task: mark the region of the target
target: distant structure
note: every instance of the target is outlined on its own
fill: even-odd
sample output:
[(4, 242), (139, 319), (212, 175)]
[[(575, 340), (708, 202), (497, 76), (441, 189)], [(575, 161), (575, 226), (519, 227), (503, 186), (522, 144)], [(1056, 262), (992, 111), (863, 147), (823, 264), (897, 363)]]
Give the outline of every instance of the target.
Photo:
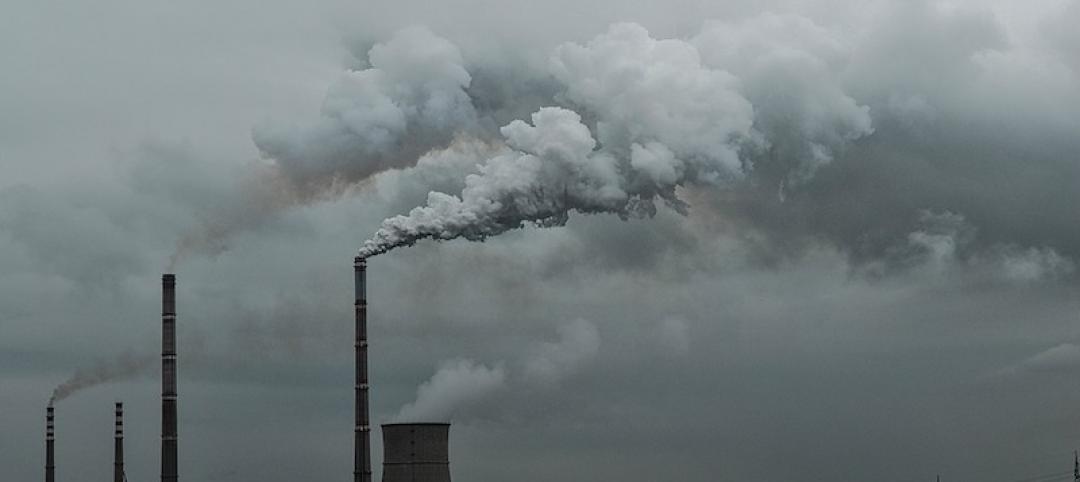
[(116, 402), (115, 407), (115, 421), (114, 444), (114, 482), (125, 482), (124, 467), (124, 453), (123, 430), (123, 406), (122, 402)]
[(178, 478), (177, 391), (176, 315), (175, 296), (175, 274), (164, 274), (162, 278), (162, 429), (161, 452), (161, 482), (176, 482)]
[(449, 423), (401, 423), (382, 425), (384, 452), (384, 465), (382, 482), (450, 482), (448, 443)]
[(1080, 482), (1080, 456), (1077, 451), (1074, 451), (1074, 470), (1073, 474), (1075, 482)]
[(46, 453), (45, 476), (45, 482), (55, 482), (54, 436), (54, 408), (51, 403), (47, 406), (46, 425)]
[(367, 333), (366, 267), (366, 259), (357, 255), (354, 259), (354, 266), (355, 348), (355, 415), (354, 438), (354, 482), (371, 482), (372, 476), (370, 452), (370, 430), (368, 398)]

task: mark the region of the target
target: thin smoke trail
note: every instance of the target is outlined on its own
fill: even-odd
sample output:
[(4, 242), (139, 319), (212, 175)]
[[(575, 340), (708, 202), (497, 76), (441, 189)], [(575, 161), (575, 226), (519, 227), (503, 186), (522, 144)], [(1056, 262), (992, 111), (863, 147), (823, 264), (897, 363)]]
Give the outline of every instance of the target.
[(145, 373), (151, 367), (155, 359), (154, 355), (126, 353), (112, 360), (101, 361), (90, 367), (77, 370), (73, 375), (55, 388), (50, 396), (49, 406), (69, 397), (82, 390), (106, 383), (134, 378)]

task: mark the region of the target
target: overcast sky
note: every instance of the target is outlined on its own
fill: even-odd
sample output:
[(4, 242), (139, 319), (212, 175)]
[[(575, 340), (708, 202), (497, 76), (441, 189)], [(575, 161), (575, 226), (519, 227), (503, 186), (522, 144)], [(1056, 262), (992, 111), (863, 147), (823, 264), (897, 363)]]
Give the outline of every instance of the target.
[[(973, 480), (1007, 482), (1069, 471), (1080, 437), (1080, 41), (1080, 4), (1074, 0), (998, 1), (505, 0), (123, 1), (76, 2), (0, 0), (0, 467), (4, 480), (34, 480), (43, 471), (44, 406), (54, 388), (77, 372), (135, 369), (134, 376), (80, 390), (57, 404), (57, 480), (106, 480), (112, 468), (112, 401), (125, 401), (129, 480), (159, 477), (160, 274), (171, 268), (178, 276), (180, 477), (208, 481), (346, 481), (352, 474), (352, 257), (373, 235), (379, 249), (407, 244), (368, 261), (372, 421), (451, 421), (451, 475), (462, 481), (862, 481)], [(381, 443), (373, 452), (376, 477), (381, 474)]]

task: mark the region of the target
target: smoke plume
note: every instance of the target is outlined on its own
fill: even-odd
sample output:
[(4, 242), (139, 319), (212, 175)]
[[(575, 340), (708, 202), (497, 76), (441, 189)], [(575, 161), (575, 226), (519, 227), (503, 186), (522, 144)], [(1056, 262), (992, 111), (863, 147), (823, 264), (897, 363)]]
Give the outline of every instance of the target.
[[(509, 389), (518, 394), (555, 389), (562, 380), (576, 373), (596, 358), (599, 352), (601, 341), (597, 326), (583, 318), (557, 327), (558, 339), (535, 344), (522, 358), (511, 363), (499, 362), (490, 367), (472, 360), (458, 359), (443, 362), (432, 377), (419, 386), (415, 400), (401, 408), (394, 418), (395, 421), (404, 422), (427, 420), (450, 420), (456, 417), (473, 415), (482, 412), (482, 403)], [(506, 365), (515, 365), (515, 369), (508, 369)]]
[[(517, 119), (500, 129), (507, 150), (489, 158), (478, 160), (479, 173), (468, 176), (460, 196), (431, 191), (425, 205), (384, 221), (378, 231), (360, 248), (360, 256), (373, 256), (427, 238), (441, 240), (460, 238), (477, 241), (531, 224), (542, 226), (564, 225), (572, 212), (616, 214), (622, 219), (652, 217), (659, 201), (682, 213), (689, 207), (677, 194), (677, 188), (687, 185), (721, 186), (742, 180), (753, 168), (749, 155), (783, 143), (791, 176), (802, 180), (831, 158), (832, 151), (870, 132), (868, 112), (833, 86), (824, 89), (806, 87), (794, 90), (793, 96), (814, 98), (825, 92), (824, 100), (783, 109), (776, 116), (801, 122), (793, 135), (802, 142), (783, 142), (787, 132), (774, 122), (755, 123), (755, 106), (746, 96), (738, 78), (727, 71), (705, 65), (697, 47), (688, 41), (652, 38), (644, 28), (635, 24), (618, 24), (585, 45), (570, 43), (559, 46), (550, 59), (551, 74), (564, 85), (563, 97), (576, 108), (544, 107), (532, 114), (531, 124)], [(772, 64), (752, 70), (776, 70), (788, 64), (780, 58)], [(804, 56), (795, 60), (816, 67), (814, 57)], [(583, 119), (594, 121), (592, 130)]]
[(346, 72), (326, 95), (319, 120), (306, 128), (289, 128), (262, 126), (254, 130), (254, 142), (266, 158), (271, 159), (284, 175), (303, 191), (321, 190), (334, 181), (356, 182), (382, 170), (412, 165), (420, 155), (449, 143), (456, 132), (474, 128), (476, 114), (467, 91), (471, 81), (457, 46), (422, 27), (403, 29), (387, 42), (375, 45), (368, 53), (369, 68)]
[(155, 357), (148, 354), (140, 354), (126, 353), (112, 360), (99, 362), (91, 367), (77, 370), (72, 376), (55, 388), (49, 399), (50, 405), (67, 398), (84, 389), (111, 382), (124, 380), (133, 378), (145, 373), (151, 367)]
[(434, 420), (450, 420), (460, 407), (486, 397), (505, 386), (506, 370), (501, 365), (490, 368), (472, 361), (462, 359), (444, 362), (432, 378), (421, 385), (417, 391), (417, 400), (404, 406), (394, 418), (398, 421)]
[(477, 116), (467, 91), (471, 81), (457, 46), (422, 27), (402, 29), (388, 41), (374, 45), (367, 53), (368, 68), (346, 71), (326, 94), (319, 117), (308, 126), (296, 127), (266, 123), (253, 128), (252, 138), (261, 155), (270, 162), (251, 165), (236, 184), (221, 187), (220, 200), (198, 214), (198, 221), (177, 242), (165, 271), (173, 271), (177, 262), (191, 253), (215, 255), (227, 250), (232, 235), (261, 227), (289, 208), (335, 197), (374, 174), (392, 168), (412, 166), (424, 153), (450, 145), (457, 133), (476, 131)]

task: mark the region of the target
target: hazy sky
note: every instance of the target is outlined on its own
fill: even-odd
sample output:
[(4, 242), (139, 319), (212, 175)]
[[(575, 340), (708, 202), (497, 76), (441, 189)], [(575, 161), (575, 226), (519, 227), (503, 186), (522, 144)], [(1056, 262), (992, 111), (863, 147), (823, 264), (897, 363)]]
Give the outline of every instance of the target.
[(346, 481), (352, 472), (352, 256), (386, 218), (428, 206), (390, 224), (422, 238), (502, 234), (482, 242), (423, 240), (369, 260), (372, 421), (451, 421), (451, 474), (463, 481), (815, 481), (1016, 480), (1071, 471), (1072, 450), (1080, 446), (1080, 214), (1080, 4), (1075, 1), (613, 1), (126, 1), (74, 2), (0, 0), (0, 468), (5, 480), (34, 480), (43, 471), (44, 402), (73, 373), (147, 361), (141, 376), (84, 389), (57, 404), (57, 480), (106, 480), (112, 468), (112, 401), (126, 402), (128, 478), (151, 480), (159, 475), (160, 274), (176, 259), (180, 347), (180, 476), (187, 481)]

